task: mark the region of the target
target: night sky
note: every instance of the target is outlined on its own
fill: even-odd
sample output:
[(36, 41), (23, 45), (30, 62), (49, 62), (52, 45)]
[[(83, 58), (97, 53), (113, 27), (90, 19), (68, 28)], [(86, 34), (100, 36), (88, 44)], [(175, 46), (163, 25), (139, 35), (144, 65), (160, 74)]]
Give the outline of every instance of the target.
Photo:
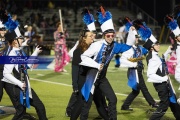
[[(159, 25), (163, 25), (164, 23), (164, 21), (163, 20), (166, 15), (167, 14), (172, 13), (172, 7), (171, 9), (172, 0), (131, 0), (133, 2), (146, 12), (149, 14), (158, 21)], [(180, 0), (176, 0), (176, 5), (180, 3)], [(156, 2), (156, 4), (155, 2), (156, 6), (154, 6), (154, 1)], [(154, 13), (154, 9), (156, 10)]]

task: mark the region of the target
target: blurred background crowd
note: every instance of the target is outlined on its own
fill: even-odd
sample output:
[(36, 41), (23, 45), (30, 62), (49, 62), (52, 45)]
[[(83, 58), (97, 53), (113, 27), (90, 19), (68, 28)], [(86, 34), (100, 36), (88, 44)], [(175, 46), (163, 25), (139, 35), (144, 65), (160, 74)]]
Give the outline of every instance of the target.
[[(144, 20), (152, 30), (155, 36), (161, 43), (165, 43), (170, 42), (169, 38), (166, 36), (169, 36), (169, 31), (164, 27), (164, 23), (163, 19), (166, 14), (171, 12), (175, 5), (179, 4), (177, 0), (166, 0), (166, 3), (162, 0), (146, 0), (146, 2), (142, 0), (0, 0), (0, 6), (5, 6), (8, 11), (12, 15), (13, 19), (18, 20), (20, 25), (19, 27), (23, 35), (29, 31), (32, 37), (32, 45), (39, 44), (43, 45), (43, 52), (40, 54), (50, 55), (50, 50), (54, 50), (54, 42), (53, 33), (56, 29), (56, 25), (60, 20), (59, 13), (59, 9), (61, 9), (62, 13), (63, 27), (64, 31), (68, 34), (66, 38), (66, 42), (68, 49), (72, 48), (78, 38), (79, 32), (84, 26), (82, 20), (81, 12), (83, 7), (88, 7), (91, 13), (95, 15), (97, 7), (101, 4), (105, 6), (112, 14), (116, 32), (117, 32), (116, 39), (122, 42), (125, 36), (121, 27), (123, 26), (122, 20), (126, 15), (133, 20), (137, 18)], [(98, 23), (97, 24), (97, 30), (100, 34), (100, 31)]]

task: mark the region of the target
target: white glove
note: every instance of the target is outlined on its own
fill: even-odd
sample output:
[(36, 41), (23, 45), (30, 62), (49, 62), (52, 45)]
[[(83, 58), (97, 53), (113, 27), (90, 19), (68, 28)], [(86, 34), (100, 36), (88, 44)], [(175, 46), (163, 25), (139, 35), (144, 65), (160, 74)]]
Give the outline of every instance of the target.
[(136, 62), (134, 62), (134, 67), (135, 69), (138, 65), (138, 63)]
[(24, 84), (23, 82), (21, 89), (24, 90), (25, 90), (26, 86), (25, 82)]
[(35, 53), (36, 51), (39, 55), (40, 51), (41, 53), (42, 51), (41, 47), (37, 46), (35, 49)]
[(28, 46), (28, 45), (27, 43), (29, 39), (24, 39), (26, 40), (22, 43), (21, 47)]
[(168, 80), (168, 76), (167, 75), (163, 77), (163, 80), (166, 81)]
[(179, 99), (178, 97), (177, 102), (180, 106), (180, 98)]
[(166, 51), (169, 55), (172, 51), (171, 48), (172, 50), (172, 46), (169, 46), (167, 50)]

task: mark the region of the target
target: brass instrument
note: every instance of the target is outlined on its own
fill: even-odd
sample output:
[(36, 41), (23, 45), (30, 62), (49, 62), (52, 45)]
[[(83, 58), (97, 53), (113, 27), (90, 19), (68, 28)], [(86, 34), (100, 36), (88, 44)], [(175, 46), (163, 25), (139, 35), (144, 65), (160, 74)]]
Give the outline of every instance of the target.
[(137, 62), (142, 60), (146, 57), (143, 56), (142, 57), (134, 58), (129, 58), (128, 60), (132, 62)]

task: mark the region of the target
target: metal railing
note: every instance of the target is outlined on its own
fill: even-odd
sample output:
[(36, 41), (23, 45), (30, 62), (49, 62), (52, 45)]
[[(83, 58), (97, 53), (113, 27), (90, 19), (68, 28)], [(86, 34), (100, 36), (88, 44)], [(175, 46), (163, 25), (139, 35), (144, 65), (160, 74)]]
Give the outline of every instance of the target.
[(126, 0), (127, 3), (125, 3), (129, 6), (126, 6), (128, 10), (135, 14), (136, 15), (140, 12), (141, 12), (143, 19), (143, 21), (144, 19), (146, 23), (149, 24), (156, 26), (158, 26), (158, 21), (156, 20), (143, 10), (135, 4), (129, 0)]
[(156, 20), (143, 10), (135, 4), (129, 0), (126, 0), (126, 6), (127, 4), (126, 9), (127, 9), (135, 15), (138, 15), (136, 14), (141, 13), (142, 17), (142, 18), (146, 23), (148, 26), (149, 27), (150, 27), (152, 31), (154, 36), (159, 39), (161, 30), (161, 26), (158, 25), (158, 21)]

